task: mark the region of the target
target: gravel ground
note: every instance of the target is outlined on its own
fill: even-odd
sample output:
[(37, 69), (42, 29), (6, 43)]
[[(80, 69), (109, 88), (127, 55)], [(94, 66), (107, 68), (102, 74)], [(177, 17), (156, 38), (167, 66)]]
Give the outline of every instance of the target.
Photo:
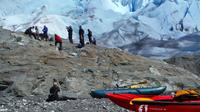
[(86, 99), (82, 99), (63, 101), (59, 101), (51, 102), (49, 103), (44, 101), (44, 98), (33, 97), (25, 98), (7, 97), (3, 97), (1, 98), (0, 99), (0, 112), (129, 112), (129, 111), (115, 105), (110, 101), (107, 99), (91, 99), (93, 98)]

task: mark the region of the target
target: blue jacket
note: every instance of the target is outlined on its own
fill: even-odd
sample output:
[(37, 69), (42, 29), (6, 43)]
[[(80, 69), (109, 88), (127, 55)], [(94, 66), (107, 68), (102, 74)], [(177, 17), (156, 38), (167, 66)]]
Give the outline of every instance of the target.
[(44, 34), (47, 34), (48, 33), (48, 29), (45, 25), (43, 29), (44, 30), (42, 30)]

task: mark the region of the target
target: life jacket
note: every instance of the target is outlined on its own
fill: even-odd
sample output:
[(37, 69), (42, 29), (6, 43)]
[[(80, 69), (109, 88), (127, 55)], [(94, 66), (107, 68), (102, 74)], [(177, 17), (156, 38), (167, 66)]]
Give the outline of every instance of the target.
[(175, 98), (176, 98), (184, 96), (198, 97), (200, 96), (200, 93), (196, 90), (189, 89), (187, 90), (180, 90), (176, 91)]

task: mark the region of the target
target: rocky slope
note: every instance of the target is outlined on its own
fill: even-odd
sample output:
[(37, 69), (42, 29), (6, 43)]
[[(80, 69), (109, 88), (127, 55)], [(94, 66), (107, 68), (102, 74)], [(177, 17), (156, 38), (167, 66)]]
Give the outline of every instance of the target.
[(37, 97), (19, 98), (8, 97), (6, 98), (0, 98), (0, 111), (3, 112), (129, 112), (129, 111), (119, 107), (115, 105), (113, 105), (113, 103), (108, 100), (104, 99), (80, 99), (72, 101), (68, 100), (69, 101), (60, 102), (56, 102), (58, 101), (48, 103), (43, 100), (44, 99), (43, 97), (39, 98)]
[(2, 83), (7, 86), (6, 90), (9, 92), (24, 96), (33, 94), (36, 95), (44, 95), (48, 94), (48, 90), (52, 83), (52, 79), (55, 78), (60, 81), (62, 89), (62, 94), (71, 94), (76, 95), (80, 97), (88, 97), (88, 92), (92, 89), (111, 87), (117, 83), (123, 83), (136, 82), (142, 80), (147, 80), (152, 84), (157, 84), (166, 85), (170, 87), (167, 89), (177, 89), (177, 83), (182, 83), (186, 86), (194, 87), (195, 88), (199, 86), (199, 78), (195, 75), (185, 70), (167, 64), (161, 61), (149, 60), (145, 58), (137, 56), (130, 55), (124, 52), (117, 49), (109, 49), (88, 45), (82, 49), (76, 49), (74, 45), (64, 42), (64, 50), (61, 52), (57, 51), (53, 43), (37, 41), (24, 36), (23, 34), (15, 33), (11, 33), (5, 30), (1, 30), (0, 59), (1, 65), (0, 63), (1, 69), (0, 73)]
[(167, 62), (174, 65), (181, 67), (190, 71), (193, 73), (198, 75), (199, 77), (200, 75), (200, 54), (195, 54), (191, 55), (188, 55), (176, 57), (172, 57), (172, 58), (166, 60), (166, 62)]
[[(123, 85), (139, 82), (142, 80), (147, 80), (149, 86), (155, 86), (164, 85), (168, 87), (168, 90), (174, 90), (182, 88), (191, 88), (200, 89), (200, 78), (196, 75), (186, 70), (170, 65), (163, 61), (151, 60), (138, 56), (131, 55), (118, 49), (109, 49), (91, 45), (86, 45), (86, 47), (78, 50), (75, 46), (70, 44), (66, 41), (64, 41), (64, 50), (60, 52), (56, 49), (53, 42), (38, 41), (30, 38), (20, 33), (16, 33), (1, 29), (0, 30), (0, 92), (1, 96), (24, 96), (28, 97), (32, 96), (47, 96), (50, 88), (52, 85), (52, 81), (54, 78), (58, 80), (61, 86), (61, 95), (82, 98), (90, 98), (89, 94), (90, 90), (95, 89), (114, 87), (116, 84)], [(95, 100), (89, 99), (87, 106), (95, 106)], [(18, 101), (19, 100), (14, 100), (16, 106)], [(8, 105), (8, 103), (0, 105), (3, 106)], [(101, 103), (105, 101), (96, 101)], [(68, 108), (74, 108), (73, 105)], [(108, 102), (104, 105), (109, 105)], [(84, 107), (84, 104), (79, 107)], [(12, 102), (12, 100), (6, 100)], [(75, 100), (75, 104), (77, 104)]]

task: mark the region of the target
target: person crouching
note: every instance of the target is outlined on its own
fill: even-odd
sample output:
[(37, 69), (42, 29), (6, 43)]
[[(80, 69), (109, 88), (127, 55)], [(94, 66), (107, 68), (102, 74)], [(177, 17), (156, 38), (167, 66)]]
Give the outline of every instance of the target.
[(61, 36), (60, 36), (56, 34), (55, 35), (55, 45), (56, 47), (59, 42), (59, 48), (57, 49), (62, 50), (62, 40)]
[(50, 96), (49, 94), (47, 101), (46, 99), (47, 102), (54, 101), (59, 101), (59, 97), (58, 92), (60, 92), (60, 87), (59, 89), (58, 83), (55, 79), (53, 82), (53, 86), (51, 87), (49, 91), (50, 92)]

